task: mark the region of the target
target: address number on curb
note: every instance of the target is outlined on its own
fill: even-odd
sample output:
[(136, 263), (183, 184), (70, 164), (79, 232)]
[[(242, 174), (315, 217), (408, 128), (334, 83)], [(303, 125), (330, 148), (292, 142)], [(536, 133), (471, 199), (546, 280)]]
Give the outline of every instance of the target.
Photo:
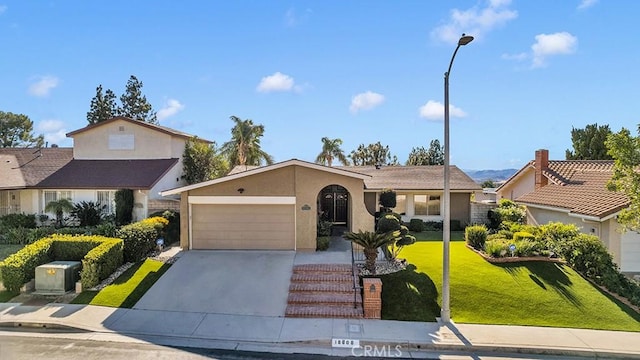
[(334, 339), (336, 338), (332, 339), (332, 347), (345, 348), (358, 348), (360, 347), (359, 340), (355, 339)]

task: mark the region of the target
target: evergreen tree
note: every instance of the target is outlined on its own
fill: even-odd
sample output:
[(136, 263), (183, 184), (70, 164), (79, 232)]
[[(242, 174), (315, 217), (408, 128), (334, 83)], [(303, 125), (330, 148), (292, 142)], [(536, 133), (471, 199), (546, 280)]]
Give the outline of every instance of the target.
[(630, 131), (624, 128), (619, 132), (609, 136), (606, 142), (608, 153), (615, 161), (613, 175), (607, 186), (608, 190), (621, 192), (629, 198), (630, 204), (627, 208), (622, 210), (617, 217), (618, 222), (628, 229), (640, 232), (640, 173), (638, 170), (640, 167), (640, 124), (638, 128), (638, 136), (632, 136)]
[(608, 136), (613, 134), (608, 125), (600, 126), (597, 123), (588, 125), (583, 129), (572, 128), (571, 137), (574, 151), (566, 150), (566, 160), (610, 160), (613, 158), (607, 152), (607, 146), (604, 144)]
[(96, 90), (96, 96), (91, 100), (90, 111), (86, 113), (89, 124), (95, 124), (112, 118), (117, 114), (116, 95), (108, 88), (103, 95), (103, 90), (102, 85), (99, 85)]
[(443, 150), (440, 145), (439, 140), (435, 139), (430, 142), (430, 146), (428, 150), (423, 147), (416, 148), (412, 148), (405, 165), (412, 165), (416, 166), (423, 165), (444, 165), (444, 154)]
[(31, 121), (27, 115), (0, 111), (0, 148), (19, 147), (41, 147), (44, 143), (44, 136), (42, 135), (35, 136), (33, 133), (33, 121)]
[(211, 180), (225, 175), (228, 171), (228, 164), (224, 156), (220, 154), (216, 147), (216, 143), (208, 144), (198, 139), (197, 137), (193, 137), (186, 142), (183, 157), (183, 173), (182, 177), (188, 184), (192, 184)]
[(156, 114), (151, 105), (147, 100), (145, 95), (142, 94), (143, 83), (137, 79), (134, 75), (131, 75), (126, 86), (125, 93), (120, 96), (121, 105), (117, 110), (118, 115), (130, 118), (136, 120), (148, 122), (156, 125), (158, 122)]
[(374, 166), (391, 165), (399, 165), (396, 155), (391, 155), (388, 145), (384, 146), (378, 141), (377, 143), (368, 145), (360, 144), (357, 149), (352, 151), (349, 156), (355, 166), (376, 165)]

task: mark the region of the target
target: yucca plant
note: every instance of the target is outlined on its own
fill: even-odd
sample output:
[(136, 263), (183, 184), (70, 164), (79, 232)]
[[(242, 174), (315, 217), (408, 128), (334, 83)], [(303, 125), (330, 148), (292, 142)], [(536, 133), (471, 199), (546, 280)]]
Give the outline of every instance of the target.
[(369, 273), (375, 274), (375, 264), (379, 247), (384, 246), (394, 239), (394, 232), (378, 234), (379, 233), (367, 231), (363, 232), (360, 229), (357, 233), (353, 232), (346, 232), (343, 236), (345, 239), (363, 247), (363, 251), (366, 259), (365, 264), (365, 268), (371, 272)]

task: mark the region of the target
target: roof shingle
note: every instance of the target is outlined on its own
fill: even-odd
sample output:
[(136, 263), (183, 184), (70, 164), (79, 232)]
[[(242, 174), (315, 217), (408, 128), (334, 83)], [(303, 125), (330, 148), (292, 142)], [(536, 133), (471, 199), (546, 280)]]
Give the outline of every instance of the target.
[[(338, 168), (372, 176), (364, 181), (367, 189), (371, 189), (378, 190), (388, 188), (396, 190), (443, 190), (444, 186), (444, 166), (436, 165), (431, 166), (384, 166), (377, 168), (374, 166), (335, 166)], [(470, 191), (481, 190), (481, 186), (476, 183), (465, 173), (455, 166), (450, 166), (450, 189), (455, 191), (466, 190)]]
[(0, 151), (0, 189), (18, 189), (34, 186), (52, 174), (71, 161), (73, 157), (73, 148), (2, 148)]

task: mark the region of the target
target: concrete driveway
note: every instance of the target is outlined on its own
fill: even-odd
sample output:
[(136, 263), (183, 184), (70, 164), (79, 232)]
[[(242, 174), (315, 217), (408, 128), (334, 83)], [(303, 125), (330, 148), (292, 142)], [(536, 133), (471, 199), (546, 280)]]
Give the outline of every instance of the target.
[(266, 316), (284, 316), (295, 253), (291, 251), (212, 251), (198, 250), (184, 252), (172, 266), (151, 288), (133, 308), (137, 309), (154, 310)]

